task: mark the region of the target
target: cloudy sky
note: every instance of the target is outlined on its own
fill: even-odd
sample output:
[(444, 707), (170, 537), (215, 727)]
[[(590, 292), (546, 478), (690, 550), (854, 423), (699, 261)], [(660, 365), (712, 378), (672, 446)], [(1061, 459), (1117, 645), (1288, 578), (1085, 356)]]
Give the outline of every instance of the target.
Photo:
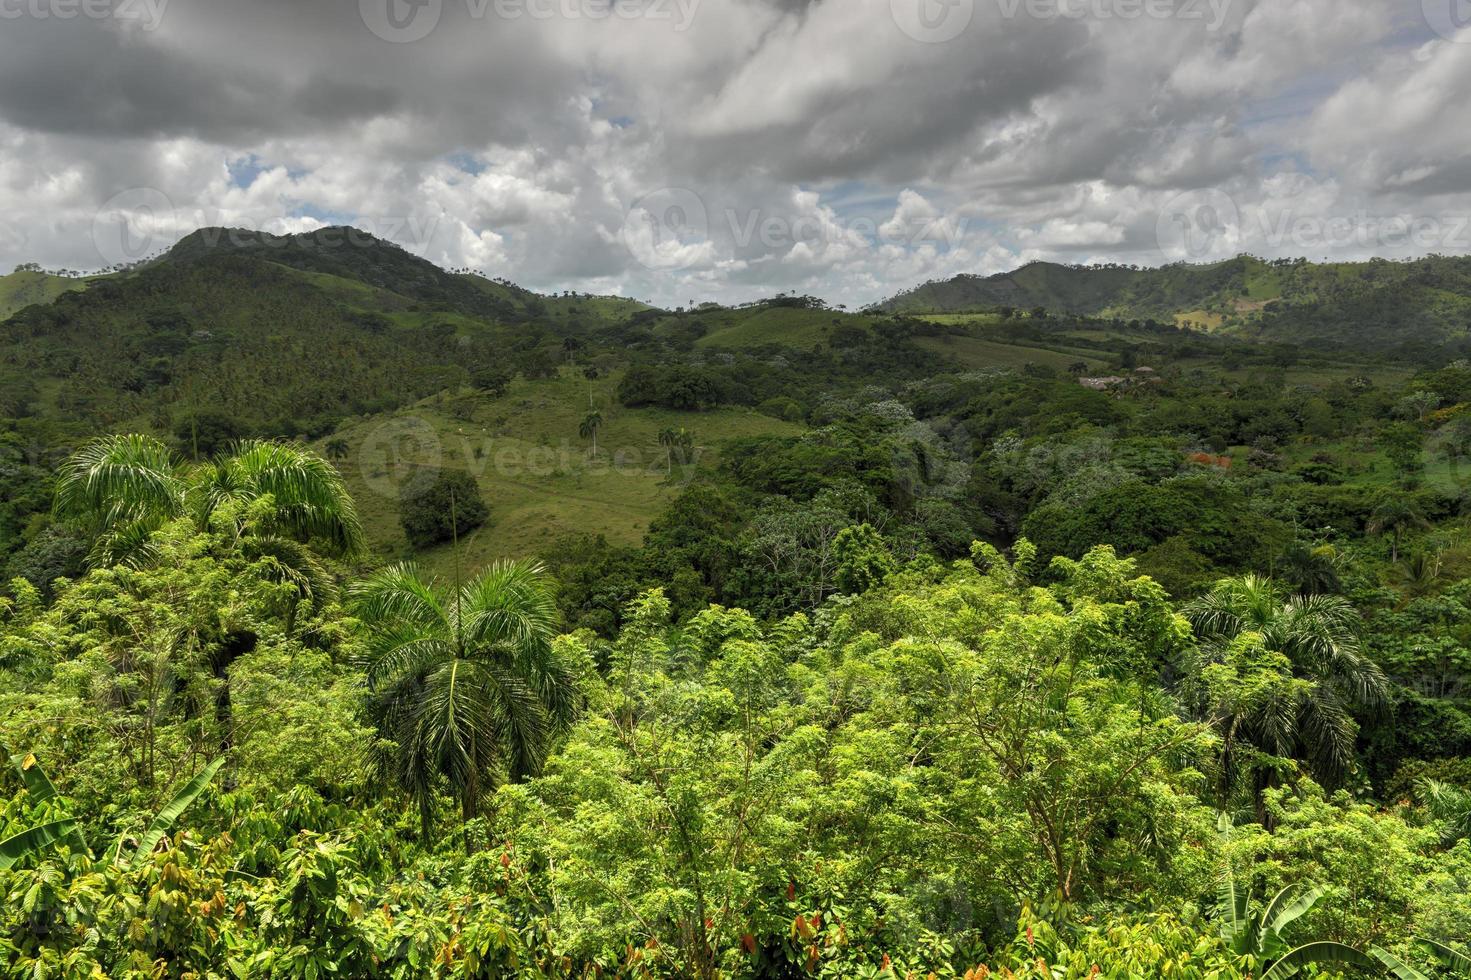
[(156, 250), (197, 226), (229, 225), (283, 232), (351, 222), (449, 267), (471, 266), (536, 288), (632, 294), (666, 304), (804, 292), (857, 306), (932, 278), (1007, 270), (1033, 258), (1154, 264), (1237, 254), (1354, 258), (1471, 251), (1471, 5), (1463, 0), (629, 0), (0, 0), (0, 270), (31, 260), (50, 268), (94, 269)]

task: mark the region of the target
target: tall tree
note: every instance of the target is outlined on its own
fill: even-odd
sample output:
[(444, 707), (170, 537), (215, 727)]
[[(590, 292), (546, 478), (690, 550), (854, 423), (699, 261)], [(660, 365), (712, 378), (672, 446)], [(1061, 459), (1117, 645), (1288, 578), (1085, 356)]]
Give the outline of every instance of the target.
[(460, 802), (463, 820), (474, 819), (484, 796), (504, 775), (516, 781), (539, 773), (553, 735), (573, 717), (576, 674), (551, 645), (558, 616), (549, 583), (539, 563), (499, 562), (462, 585), (446, 589), (411, 565), (392, 566), (353, 589), (356, 610), (368, 628), (370, 653), (365, 664), (373, 712), (381, 733), (394, 744), (390, 766), (399, 785), (418, 801), (424, 837), (431, 833), (434, 797), (440, 782), (446, 782)]
[[(1331, 785), (1341, 780), (1351, 768), (1357, 727), (1351, 717), (1352, 708), (1376, 708), (1384, 702), (1388, 685), (1378, 666), (1360, 652), (1357, 641), (1358, 614), (1351, 604), (1339, 596), (1289, 596), (1271, 579), (1249, 575), (1222, 580), (1209, 592), (1187, 606), (1185, 612), (1201, 642), (1205, 663), (1224, 663), (1239, 681), (1250, 671), (1256, 681), (1219, 687), (1213, 694), (1215, 711), (1229, 758), (1241, 744), (1269, 756), (1299, 760), (1315, 778)], [(1260, 765), (1249, 763), (1258, 796), (1274, 777)], [(1267, 683), (1266, 673), (1279, 673), (1281, 683)]]
[(1399, 551), (1403, 537), (1407, 532), (1429, 525), (1412, 499), (1404, 493), (1390, 492), (1381, 497), (1371, 513), (1366, 529), (1372, 535), (1389, 534), (1391, 541), (1391, 562), (1398, 562)]
[(592, 440), (592, 454), (595, 459), (597, 455), (597, 433), (603, 421), (600, 411), (593, 410), (584, 417), (579, 428), (580, 437)]
[(79, 521), (95, 536), (90, 562), (95, 565), (120, 563), (143, 564), (149, 560), (151, 535), (163, 522), (189, 516), (203, 529), (229, 510), (237, 539), (246, 536), (311, 541), (341, 554), (357, 553), (364, 543), (357, 512), (336, 467), (304, 447), (271, 441), (245, 440), (205, 464), (191, 464), (178, 460), (166, 446), (151, 437), (133, 434), (102, 437), (86, 445), (62, 465), (57, 476), (53, 508), (58, 516)]

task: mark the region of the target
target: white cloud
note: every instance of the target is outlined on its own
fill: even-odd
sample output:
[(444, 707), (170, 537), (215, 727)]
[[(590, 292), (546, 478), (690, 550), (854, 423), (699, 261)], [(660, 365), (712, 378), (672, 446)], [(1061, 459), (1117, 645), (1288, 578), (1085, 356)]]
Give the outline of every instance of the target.
[[(539, 288), (614, 291), (671, 304), (706, 298), (729, 302), (794, 289), (857, 305), (933, 277), (1002, 271), (1030, 258), (1156, 263), (1172, 257), (1158, 239), (1202, 193), (1230, 201), (1222, 233), (1195, 236), (1200, 258), (1243, 247), (1269, 254), (1406, 255), (1427, 240), (1458, 251), (1450, 226), (1471, 204), (1471, 158), (1462, 135), (1471, 123), (1471, 45), (1440, 39), (1391, 0), (1232, 0), (1218, 25), (1176, 18), (1035, 18), (978, 0), (974, 22), (948, 44), (923, 44), (897, 28), (886, 0), (707, 0), (687, 5), (691, 20), (473, 17), (465, 0), (444, 0), (442, 20), (423, 42), (392, 45), (359, 23), (355, 4), (287, 4), (272, 0), (200, 0), (170, 6), (156, 32), (93, 22), (7, 22), (0, 46), (0, 262), (90, 268), (103, 262), (92, 239), (98, 212), (151, 188), (167, 196), (174, 213), (148, 219), (161, 238), (203, 222), (288, 230), (348, 219), (447, 265), (471, 265)], [(667, 194), (693, 195), (705, 222), (674, 228), (637, 204)], [(1401, 240), (1392, 233), (1398, 222), (1441, 222), (1437, 233)]]

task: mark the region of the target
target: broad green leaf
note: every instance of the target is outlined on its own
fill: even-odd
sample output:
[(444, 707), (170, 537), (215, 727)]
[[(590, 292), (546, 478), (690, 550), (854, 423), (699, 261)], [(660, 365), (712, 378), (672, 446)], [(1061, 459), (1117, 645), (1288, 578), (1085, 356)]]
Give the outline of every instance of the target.
[[(184, 786), (166, 806), (154, 817), (133, 853), (133, 857), (146, 856), (154, 850), (169, 828), (202, 792), (224, 762), (224, 757), (220, 757), (209, 764)], [(120, 862), (125, 866), (131, 863), (130, 859)]]
[(22, 780), (24, 786), (33, 803), (39, 803), (56, 797), (58, 793), (41, 766), (34, 753), (12, 755), (11, 760)]
[(1375, 946), (1369, 948), (1369, 953), (1382, 964), (1392, 974), (1400, 980), (1430, 980), (1427, 976), (1415, 968), (1405, 963), (1395, 955), (1379, 947)]
[(1427, 948), (1438, 962), (1459, 975), (1471, 976), (1471, 957), (1445, 944), (1433, 940), (1422, 939), (1418, 941)]
[(1262, 976), (1261, 980), (1280, 980), (1297, 975), (1304, 967), (1313, 964), (1321, 964), (1335, 966), (1355, 966), (1377, 971), (1378, 962), (1358, 949), (1338, 942), (1321, 941), (1303, 945), (1290, 951), (1280, 958)]
[(1288, 926), (1312, 908), (1322, 897), (1324, 890), (1316, 885), (1304, 888), (1300, 886), (1290, 886), (1281, 890), (1271, 901), (1262, 916), (1263, 928), (1268, 932), (1279, 934)]
[(61, 819), (32, 827), (0, 842), (0, 870), (8, 870), (24, 857), (53, 846), (67, 837), (75, 828), (75, 822), (70, 819)]

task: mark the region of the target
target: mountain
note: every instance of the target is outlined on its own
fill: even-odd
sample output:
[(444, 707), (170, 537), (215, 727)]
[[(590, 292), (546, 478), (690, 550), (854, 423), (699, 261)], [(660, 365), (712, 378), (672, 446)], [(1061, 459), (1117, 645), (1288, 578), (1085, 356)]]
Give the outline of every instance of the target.
[(1315, 264), (1302, 260), (1266, 261), (1245, 255), (1219, 263), (1141, 268), (1118, 266), (1067, 266), (1037, 261), (1010, 273), (984, 277), (968, 275), (926, 283), (877, 305), (876, 310), (917, 316), (992, 311), (1007, 308), (1130, 320), (1152, 320), (1254, 340), (1375, 353), (1413, 360), (1467, 350), (1471, 319), (1471, 257), (1434, 256), (1410, 261)]
[(478, 370), (513, 372), (531, 360), (558, 363), (564, 336), (619, 323), (651, 308), (619, 297), (547, 296), (475, 275), (447, 271), (398, 247), (352, 229), (328, 229), (287, 237), (216, 228), (194, 232), (147, 266), (122, 273), (76, 281), (27, 272), (5, 277), (0, 298), (19, 308), (0, 329), (0, 386), (6, 390), (4, 413), (75, 421), (102, 428), (126, 426), (168, 432), (185, 418), (205, 414), (229, 418), (238, 434), (313, 435), (329, 431), (347, 416), (390, 409), (468, 380)]

